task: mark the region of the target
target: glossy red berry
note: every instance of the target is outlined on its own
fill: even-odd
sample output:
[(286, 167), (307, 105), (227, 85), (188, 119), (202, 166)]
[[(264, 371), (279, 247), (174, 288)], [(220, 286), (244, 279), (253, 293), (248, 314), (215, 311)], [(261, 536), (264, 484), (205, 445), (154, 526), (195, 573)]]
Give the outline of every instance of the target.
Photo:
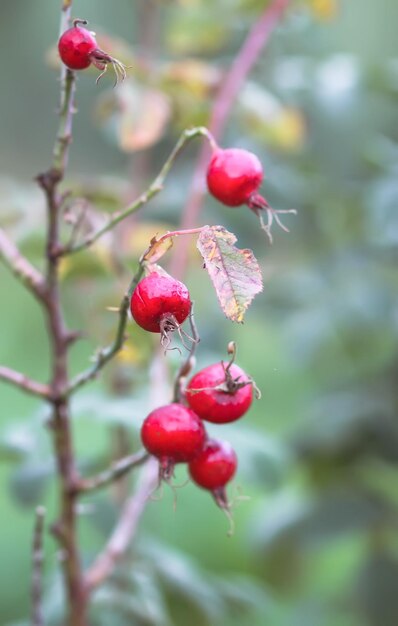
[(58, 44), (58, 48), (61, 60), (68, 67), (73, 70), (81, 70), (90, 66), (92, 62), (91, 56), (98, 47), (95, 37), (89, 30), (78, 25), (76, 25), (64, 32), (60, 38)]
[(228, 442), (211, 439), (207, 440), (199, 454), (189, 464), (189, 472), (192, 479), (196, 484), (205, 489), (212, 491), (221, 489), (232, 479), (236, 472), (237, 466), (237, 457), (235, 452), (232, 447)]
[(216, 363), (201, 370), (189, 382), (186, 389), (186, 399), (189, 405), (202, 419), (219, 424), (233, 422), (245, 414), (251, 405), (253, 397), (253, 385), (251, 380), (241, 368), (234, 364), (228, 367), (228, 363)]
[(216, 149), (214, 152), (207, 170), (207, 183), (210, 193), (222, 203), (232, 207), (250, 203), (253, 197), (257, 192), (263, 180), (263, 169), (261, 163), (256, 155), (244, 149), (230, 148), (232, 149)]
[(161, 474), (164, 478), (170, 477), (175, 463), (186, 462), (193, 460), (203, 447), (206, 437), (205, 429), (201, 420), (192, 410), (178, 403), (172, 403), (156, 409), (149, 414), (142, 425), (141, 434), (142, 443), (149, 453), (158, 458), (160, 462)]
[(126, 68), (123, 63), (112, 57), (98, 47), (94, 33), (81, 26), (87, 24), (86, 20), (75, 19), (73, 23), (73, 27), (65, 31), (61, 36), (58, 42), (58, 49), (61, 60), (70, 70), (82, 70), (87, 68), (92, 64), (102, 72), (96, 80), (98, 81), (106, 71), (109, 64), (111, 64), (115, 72), (117, 82), (126, 78)]
[[(256, 155), (246, 150), (237, 148), (225, 149), (215, 148), (207, 172), (207, 183), (209, 191), (214, 197), (227, 206), (236, 207), (245, 204), (258, 216), (262, 227), (272, 244), (271, 226), (274, 220), (284, 231), (289, 232), (279, 218), (279, 214), (296, 213), (295, 209), (277, 210), (270, 207), (267, 201), (259, 192), (264, 176), (262, 164)], [(265, 209), (267, 217), (267, 223), (264, 222), (262, 213)]]
[(185, 321), (191, 310), (192, 305), (188, 289), (183, 283), (168, 276), (161, 275), (156, 272), (153, 272), (139, 282), (132, 295), (130, 303), (131, 314), (138, 325), (150, 332), (159, 333), (163, 334), (174, 330)]

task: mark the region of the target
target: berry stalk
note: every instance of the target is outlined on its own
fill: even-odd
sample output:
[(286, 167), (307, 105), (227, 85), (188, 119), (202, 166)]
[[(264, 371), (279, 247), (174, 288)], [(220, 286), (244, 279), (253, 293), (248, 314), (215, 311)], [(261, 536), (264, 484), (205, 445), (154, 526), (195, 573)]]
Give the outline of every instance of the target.
[(135, 201), (126, 208), (113, 215), (106, 224), (90, 235), (81, 242), (73, 246), (65, 248), (61, 253), (65, 255), (73, 254), (81, 251), (91, 246), (105, 234), (116, 227), (121, 222), (136, 212), (162, 191), (165, 181), (171, 170), (178, 156), (189, 142), (198, 137), (203, 137), (207, 139), (212, 147), (215, 147), (215, 142), (210, 132), (204, 127), (196, 127), (184, 130), (169, 156), (166, 160), (159, 173), (150, 185), (147, 190), (140, 195)]

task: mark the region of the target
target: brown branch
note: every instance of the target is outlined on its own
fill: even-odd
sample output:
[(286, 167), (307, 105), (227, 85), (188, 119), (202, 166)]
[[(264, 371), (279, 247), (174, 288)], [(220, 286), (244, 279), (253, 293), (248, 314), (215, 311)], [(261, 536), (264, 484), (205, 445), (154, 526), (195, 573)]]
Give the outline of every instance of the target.
[(11, 384), (18, 387), (27, 393), (46, 399), (49, 399), (50, 395), (50, 387), (46, 385), (33, 380), (27, 377), (23, 374), (19, 372), (3, 366), (0, 366), (0, 380)]
[(4, 230), (0, 229), (0, 257), (8, 268), (14, 275), (36, 298), (42, 301), (46, 295), (45, 282), (43, 277), (40, 273), (21, 253), (15, 244), (7, 236)]
[(145, 462), (148, 458), (148, 454), (144, 449), (138, 452), (125, 457), (114, 462), (110, 468), (100, 473), (96, 476), (89, 478), (83, 478), (79, 480), (75, 487), (78, 493), (82, 494), (102, 488), (120, 479), (134, 468), (139, 466)]
[[(208, 129), (216, 141), (219, 141), (231, 111), (247, 77), (252, 69), (289, 4), (291, 0), (273, 0), (264, 10), (263, 14), (254, 23), (230, 68), (220, 88), (213, 105)], [(205, 193), (204, 180), (209, 160), (209, 149), (207, 145), (203, 144), (199, 153), (192, 180), (191, 188), (187, 196), (188, 200), (185, 206), (181, 228), (192, 228), (197, 222), (202, 206)], [(176, 246), (170, 269), (171, 273), (177, 278), (181, 278), (187, 264), (188, 252), (188, 244), (185, 240)]]
[(113, 532), (108, 542), (103, 551), (96, 559), (86, 573), (85, 582), (88, 591), (92, 591), (100, 585), (111, 575), (120, 559), (124, 555), (136, 532), (142, 514), (149, 498), (151, 494), (156, 487), (158, 479), (158, 463), (154, 459), (150, 459), (142, 471), (139, 484), (135, 492), (125, 503), (119, 519)]
[(44, 525), (45, 509), (41, 506), (36, 508), (36, 515), (33, 538), (32, 551), (32, 571), (31, 594), (32, 605), (31, 614), (31, 626), (44, 626), (44, 619), (42, 609), (42, 592), (43, 562), (44, 558), (43, 551), (43, 543)]
[[(46, 252), (47, 266), (46, 279), (47, 289), (46, 310), (49, 335), (51, 341), (52, 377), (50, 382), (52, 409), (51, 427), (59, 481), (60, 509), (59, 519), (53, 526), (53, 531), (62, 549), (64, 556), (62, 563), (67, 604), (67, 612), (66, 625), (71, 626), (88, 626), (87, 614), (88, 598), (84, 583), (77, 536), (76, 495), (72, 486), (79, 480), (75, 462), (70, 419), (70, 409), (66, 392), (69, 380), (68, 365), (68, 351), (72, 336), (66, 326), (62, 308), (59, 283), (60, 219), (64, 197), (59, 191), (59, 184), (63, 180), (67, 164), (72, 131), (74, 108), (75, 77), (73, 72), (63, 66), (61, 72), (61, 97), (59, 117), (59, 125), (53, 151), (52, 165), (48, 171), (38, 176), (37, 181), (45, 193), (48, 219)], [(70, 24), (72, 0), (63, 0), (61, 6), (61, 16), (60, 31), (63, 32)]]

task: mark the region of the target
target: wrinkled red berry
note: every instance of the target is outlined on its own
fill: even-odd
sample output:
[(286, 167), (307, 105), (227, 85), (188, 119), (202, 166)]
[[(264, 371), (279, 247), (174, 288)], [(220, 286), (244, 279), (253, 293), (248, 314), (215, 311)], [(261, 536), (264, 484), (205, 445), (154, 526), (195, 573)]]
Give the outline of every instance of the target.
[(95, 37), (90, 31), (77, 25), (63, 32), (58, 43), (58, 49), (62, 62), (68, 67), (73, 70), (81, 70), (90, 66), (92, 62), (91, 56), (98, 47)]
[(206, 433), (202, 421), (192, 410), (178, 403), (172, 403), (156, 409), (149, 414), (142, 425), (141, 434), (142, 443), (149, 453), (158, 458), (160, 462), (161, 475), (166, 478), (171, 476), (175, 463), (189, 462), (199, 453), (203, 446), (206, 438)]
[(216, 363), (203, 369), (194, 376), (187, 385), (186, 394), (186, 399), (190, 407), (203, 419), (215, 423), (228, 423), (236, 420), (246, 413), (252, 403), (253, 395), (253, 388), (251, 380), (243, 370), (234, 363), (227, 369), (227, 363)]
[(221, 202), (232, 207), (239, 206), (243, 204), (250, 203), (252, 196), (258, 191), (263, 179), (263, 169), (261, 163), (256, 155), (244, 149), (230, 148), (232, 149), (216, 149), (214, 152), (207, 170), (207, 183), (210, 193)]
[(199, 486), (212, 492), (221, 490), (234, 477), (237, 467), (237, 457), (235, 452), (232, 447), (228, 442), (211, 439), (207, 440), (199, 454), (189, 464), (189, 472), (192, 479)]
[(139, 282), (132, 295), (130, 305), (131, 314), (138, 325), (150, 332), (163, 333), (174, 330), (178, 325), (182, 324), (189, 314), (192, 306), (188, 289), (183, 283), (168, 276), (161, 275), (156, 272), (153, 272)]

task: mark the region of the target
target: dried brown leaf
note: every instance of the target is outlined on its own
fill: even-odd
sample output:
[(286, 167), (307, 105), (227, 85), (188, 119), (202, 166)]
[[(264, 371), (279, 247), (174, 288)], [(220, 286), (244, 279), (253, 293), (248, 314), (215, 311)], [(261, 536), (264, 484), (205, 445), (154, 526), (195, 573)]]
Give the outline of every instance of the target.
[(231, 233), (221, 226), (212, 226), (202, 231), (198, 239), (197, 246), (204, 260), (206, 268), (213, 283), (221, 307), (227, 318), (238, 323), (243, 322), (245, 312), (255, 296), (263, 290), (261, 271), (258, 263), (251, 250), (238, 248), (234, 246), (236, 239), (235, 235)]

